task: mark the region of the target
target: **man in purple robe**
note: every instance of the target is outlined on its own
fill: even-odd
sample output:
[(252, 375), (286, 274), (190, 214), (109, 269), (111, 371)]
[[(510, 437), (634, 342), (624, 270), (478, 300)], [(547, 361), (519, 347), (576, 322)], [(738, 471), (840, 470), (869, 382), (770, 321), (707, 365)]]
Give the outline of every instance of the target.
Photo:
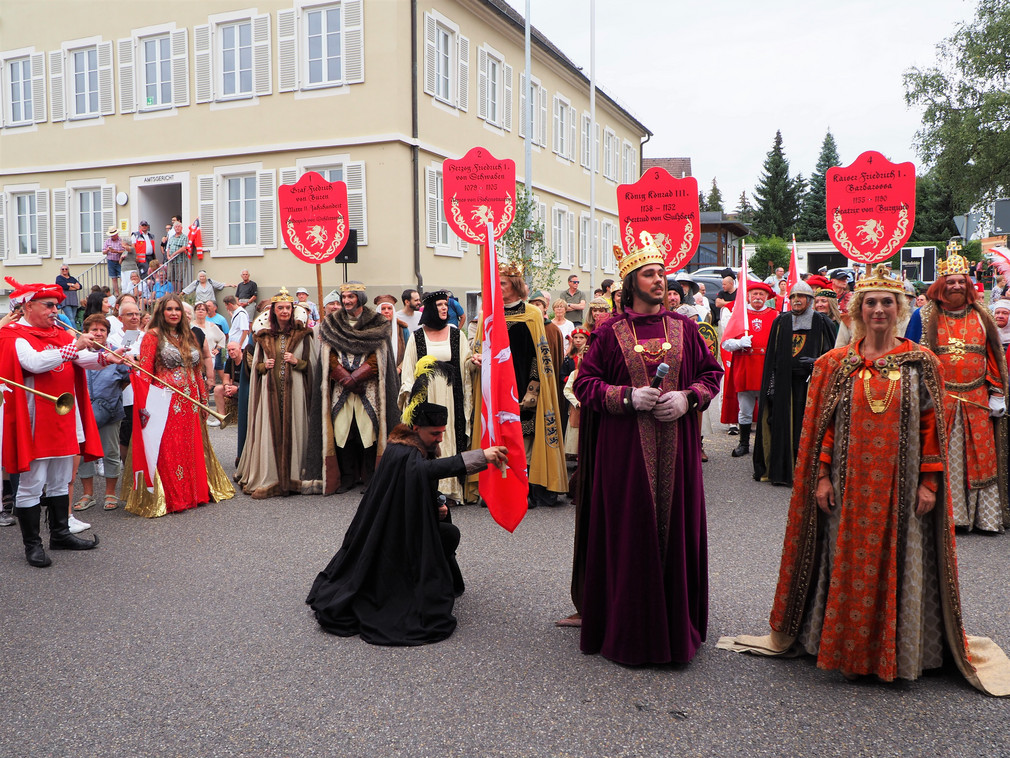
[[(722, 371), (692, 320), (664, 309), (666, 282), (664, 256), (647, 233), (642, 234), (643, 246), (619, 261), (625, 312), (611, 318), (594, 331), (574, 385), (575, 395), (594, 421), (581, 429), (580, 450), (591, 451), (591, 480), (582, 492), (576, 548), (575, 575), (584, 570), (581, 586), (581, 650), (588, 655), (598, 653), (625, 666), (690, 661), (706, 637), (708, 604), (707, 543), (698, 413), (717, 395)], [(666, 376), (654, 382), (661, 363), (670, 366)], [(584, 569), (580, 568), (579, 552), (584, 552)]]

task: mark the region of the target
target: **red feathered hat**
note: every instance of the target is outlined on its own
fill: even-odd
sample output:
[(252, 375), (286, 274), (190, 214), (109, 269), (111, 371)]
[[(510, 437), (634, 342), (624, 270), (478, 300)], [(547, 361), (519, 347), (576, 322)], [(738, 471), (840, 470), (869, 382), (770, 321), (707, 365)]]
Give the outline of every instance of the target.
[(5, 281), (15, 289), (9, 297), (11, 304), (23, 304), (32, 300), (48, 297), (56, 298), (58, 302), (62, 302), (66, 299), (62, 288), (56, 284), (35, 283), (27, 284), (21, 284), (11, 277), (4, 277)]
[(814, 290), (821, 289), (826, 289), (831, 287), (830, 281), (827, 278), (820, 275), (815, 274), (809, 276), (806, 281)]

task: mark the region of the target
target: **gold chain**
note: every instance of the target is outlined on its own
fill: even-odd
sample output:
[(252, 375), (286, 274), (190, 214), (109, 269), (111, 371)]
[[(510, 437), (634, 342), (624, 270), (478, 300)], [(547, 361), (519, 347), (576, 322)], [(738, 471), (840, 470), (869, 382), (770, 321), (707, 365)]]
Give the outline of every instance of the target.
[[(656, 358), (670, 350), (672, 346), (669, 341), (667, 327), (666, 319), (663, 317), (664, 335), (664, 340), (658, 350), (650, 350), (638, 342), (637, 333), (634, 323), (630, 321), (633, 334), (635, 340), (634, 351), (640, 354), (644, 354), (651, 358)], [(653, 341), (650, 338), (649, 342)]]
[[(885, 412), (889, 406), (893, 398), (898, 382), (898, 378), (889, 379), (889, 385), (887, 391), (883, 400), (874, 399), (871, 392), (870, 383), (870, 377), (872, 373), (871, 369), (864, 368), (861, 372), (864, 385), (864, 395), (867, 401), (871, 411), (875, 414), (881, 414)], [(885, 372), (881, 370), (881, 377), (886, 378)]]
[(941, 310), (941, 314), (948, 334), (948, 344), (951, 356), (950, 360), (955, 364), (962, 360), (965, 356), (966, 352), (968, 315), (970, 311), (970, 307), (965, 313), (962, 323), (961, 338), (953, 337), (953, 330), (950, 328), (948, 316)]

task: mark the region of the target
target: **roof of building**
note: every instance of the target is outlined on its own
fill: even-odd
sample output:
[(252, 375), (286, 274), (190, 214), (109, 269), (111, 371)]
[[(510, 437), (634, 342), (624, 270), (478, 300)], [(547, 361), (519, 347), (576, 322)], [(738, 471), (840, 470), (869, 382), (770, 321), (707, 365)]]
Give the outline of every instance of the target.
[(703, 211), (699, 213), (701, 225), (719, 225), (727, 229), (737, 236), (742, 237), (746, 236), (751, 233), (750, 227), (743, 223), (737, 220), (729, 218), (721, 211)]
[(670, 157), (666, 158), (642, 158), (642, 173), (653, 167), (662, 168), (669, 172), (674, 178), (682, 178), (688, 176), (692, 176), (691, 158), (687, 157)]
[[(589, 77), (583, 72), (582, 67), (578, 66), (541, 32), (536, 27), (531, 25), (531, 43), (537, 45), (566, 68), (574, 75), (586, 83), (587, 89), (590, 82)], [(481, 0), (486, 6), (496, 12), (524, 34), (525, 31), (525, 18), (505, 0)], [(623, 114), (650, 137), (654, 133), (624, 106), (619, 103), (614, 97), (606, 93), (597, 82), (596, 87), (597, 93)]]

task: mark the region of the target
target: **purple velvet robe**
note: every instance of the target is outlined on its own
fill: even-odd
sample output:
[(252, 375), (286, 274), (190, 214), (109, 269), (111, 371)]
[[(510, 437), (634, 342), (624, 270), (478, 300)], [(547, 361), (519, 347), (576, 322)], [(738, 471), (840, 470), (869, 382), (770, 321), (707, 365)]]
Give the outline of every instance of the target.
[[(690, 412), (675, 422), (659, 423), (651, 413), (637, 413), (623, 402), (624, 388), (649, 385), (660, 362), (667, 362), (671, 369), (660, 387), (662, 391), (693, 389), (703, 410), (719, 390), (722, 369), (707, 348), (694, 321), (665, 310), (652, 316), (631, 312), (611, 318), (595, 330), (574, 385), (575, 396), (600, 419), (594, 434), (595, 466), (585, 508), (588, 518), (581, 637), (581, 651), (628, 665), (690, 661), (706, 637), (708, 604), (707, 543), (698, 413)], [(645, 345), (646, 352), (635, 353), (635, 343)], [(664, 340), (672, 347), (662, 350)]]

